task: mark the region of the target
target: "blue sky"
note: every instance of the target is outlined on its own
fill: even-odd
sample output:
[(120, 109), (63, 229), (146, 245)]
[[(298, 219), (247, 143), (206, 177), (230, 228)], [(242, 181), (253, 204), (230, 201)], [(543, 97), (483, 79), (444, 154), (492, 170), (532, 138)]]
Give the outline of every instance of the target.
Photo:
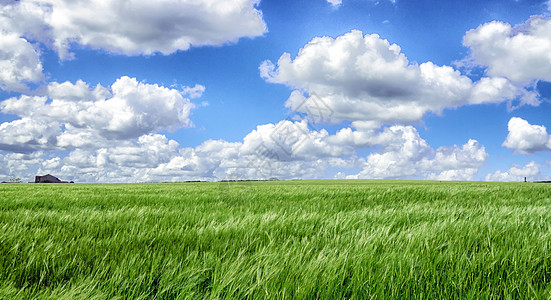
[(551, 139), (547, 128), (551, 128), (551, 1), (411, 1), (369, 0), (253, 1), (249, 0), (148, 1), (7, 0), (0, 3), (0, 180), (19, 178), (26, 180), (47, 173), (78, 182), (130, 182), (244, 179), (384, 178), (407, 179), (517, 181), (551, 179)]

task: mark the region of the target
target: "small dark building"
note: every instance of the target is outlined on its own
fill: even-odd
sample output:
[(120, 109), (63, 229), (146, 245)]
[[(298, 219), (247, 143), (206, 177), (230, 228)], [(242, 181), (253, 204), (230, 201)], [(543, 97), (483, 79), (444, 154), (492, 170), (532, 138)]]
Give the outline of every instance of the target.
[(62, 181), (58, 178), (50, 174), (46, 174), (48, 175), (40, 176), (35, 176), (35, 183), (69, 183), (66, 181)]

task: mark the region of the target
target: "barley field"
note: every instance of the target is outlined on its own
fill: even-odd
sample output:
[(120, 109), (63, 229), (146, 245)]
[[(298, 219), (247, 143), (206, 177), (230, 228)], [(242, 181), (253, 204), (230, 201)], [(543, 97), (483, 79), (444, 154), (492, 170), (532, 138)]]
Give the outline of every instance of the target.
[(423, 181), (322, 180), (315, 181), (238, 182), (230, 183), (85, 184), (0, 184), (0, 299), (7, 299), (373, 299), (481, 299), (551, 299), (551, 184), (530, 183), (433, 182)]

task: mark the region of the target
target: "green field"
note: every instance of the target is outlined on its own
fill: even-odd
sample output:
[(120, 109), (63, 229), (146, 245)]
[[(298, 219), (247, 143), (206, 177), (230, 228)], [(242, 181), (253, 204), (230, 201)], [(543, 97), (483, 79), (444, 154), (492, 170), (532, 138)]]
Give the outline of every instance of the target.
[(379, 299), (504, 298), (551, 298), (551, 185), (528, 183), (490, 183), (337, 180), (236, 183), (123, 184), (0, 184), (0, 298), (84, 299), (149, 298), (165, 299), (222, 298), (322, 299), (331, 298)]

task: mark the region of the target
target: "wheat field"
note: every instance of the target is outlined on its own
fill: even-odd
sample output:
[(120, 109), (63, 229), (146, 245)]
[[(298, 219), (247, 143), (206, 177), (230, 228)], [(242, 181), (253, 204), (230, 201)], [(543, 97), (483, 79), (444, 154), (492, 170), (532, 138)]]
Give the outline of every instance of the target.
[(551, 298), (551, 185), (532, 183), (433, 182), (428, 181), (322, 180), (314, 181), (237, 182), (227, 183), (82, 184), (0, 184), (0, 299), (285, 299), (345, 299), (539, 298)]

